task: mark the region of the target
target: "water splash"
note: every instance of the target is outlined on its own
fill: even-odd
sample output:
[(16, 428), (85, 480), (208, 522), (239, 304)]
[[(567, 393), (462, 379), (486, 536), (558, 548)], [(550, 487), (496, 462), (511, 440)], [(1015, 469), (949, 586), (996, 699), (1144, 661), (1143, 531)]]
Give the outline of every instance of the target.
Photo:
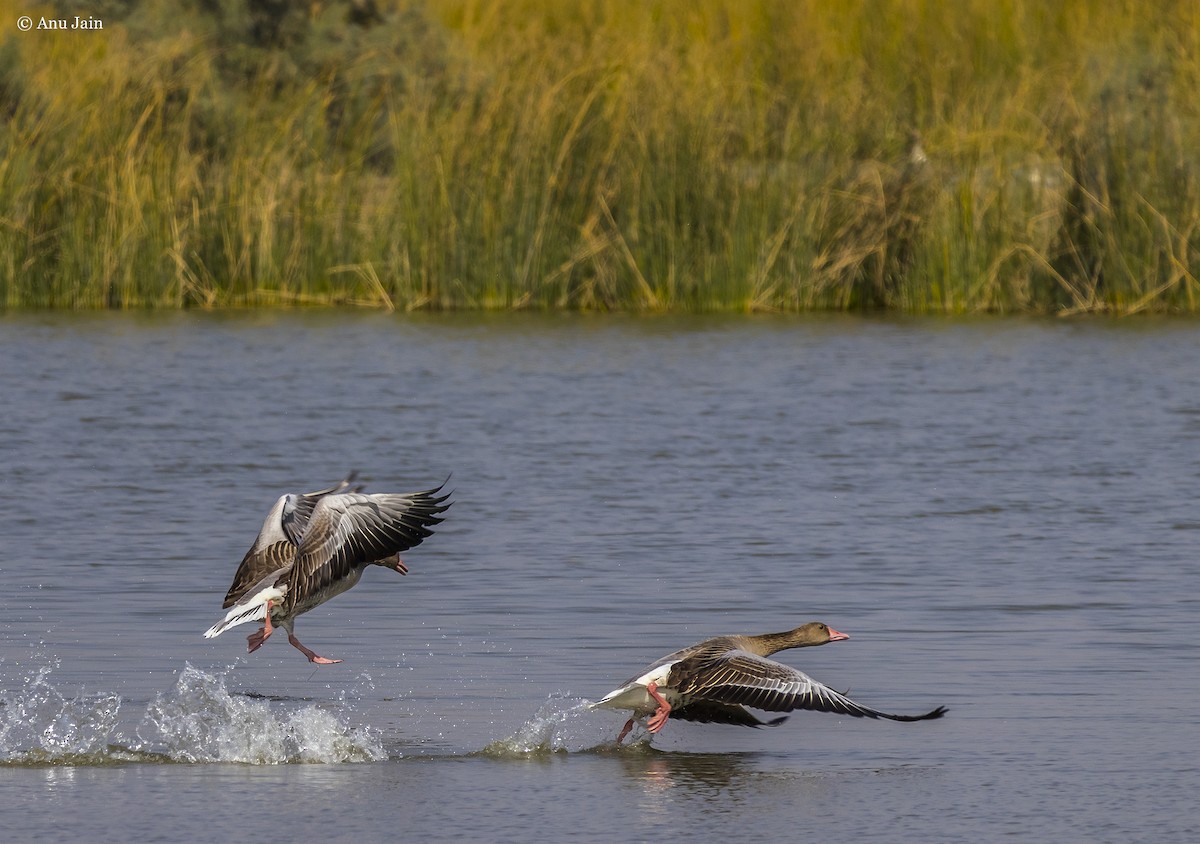
[(58, 759), (86, 759), (103, 756), (108, 753), (110, 740), (115, 730), (121, 706), (120, 696), (113, 694), (79, 694), (69, 698), (56, 689), (49, 678), (59, 664), (57, 660), (18, 680), (16, 691), (4, 693), (0, 698), (0, 762), (21, 761), (26, 758), (51, 763)]
[(601, 734), (596, 723), (589, 723), (580, 716), (590, 712), (590, 701), (554, 693), (513, 736), (490, 743), (479, 752), (484, 755), (500, 757), (524, 757), (591, 750), (612, 743), (613, 737), (606, 728)]
[(207, 673), (188, 665), (180, 674), (175, 690), (158, 696), (151, 702), (137, 731), (143, 749), (162, 748), (161, 752), (180, 762), (235, 762), (253, 764), (380, 761), (388, 756), (366, 728), (348, 728), (334, 714), (312, 704), (291, 712), (281, 712), (271, 701), (230, 694), (224, 677)]
[[(229, 762), (255, 764), (366, 762), (388, 758), (379, 741), (364, 727), (349, 727), (337, 714), (312, 703), (294, 709), (294, 703), (230, 693), (223, 675), (211, 674), (187, 665), (170, 691), (159, 693), (149, 704), (132, 738), (125, 738), (117, 728), (122, 701), (119, 695), (110, 693), (64, 696), (50, 680), (58, 660), (16, 682), (16, 691), (0, 696), (0, 765), (101, 765), (131, 762), (189, 763)], [(347, 709), (345, 697), (334, 705), (340, 711)]]

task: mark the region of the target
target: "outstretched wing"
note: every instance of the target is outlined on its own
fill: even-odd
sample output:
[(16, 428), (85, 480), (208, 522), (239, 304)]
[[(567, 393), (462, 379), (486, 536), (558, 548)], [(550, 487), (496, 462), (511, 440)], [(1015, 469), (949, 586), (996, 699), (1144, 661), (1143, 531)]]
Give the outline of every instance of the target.
[(364, 485), (352, 485), (357, 477), (357, 471), (352, 471), (343, 480), (331, 487), (310, 493), (286, 496), (286, 501), (281, 518), (282, 528), (288, 539), (295, 545), (299, 545), (318, 500), (326, 496), (350, 492), (362, 492)]
[(860, 704), (792, 667), (739, 649), (714, 657), (700, 656), (681, 661), (673, 668), (669, 682), (681, 695), (733, 705), (742, 705), (773, 712), (788, 712), (798, 709), (835, 713), (856, 717), (881, 718), (898, 721), (912, 721), (939, 718), (946, 712), (945, 706), (924, 714), (913, 716), (889, 714)]
[(354, 492), (328, 495), (319, 500), (313, 510), (303, 537), (296, 552), (296, 559), (290, 577), (289, 601), (297, 601), (343, 578), (354, 568), (392, 556), (418, 545), (432, 533), (431, 527), (441, 522), (440, 514), (448, 508), (449, 494), (439, 495), (442, 487), (420, 492), (401, 494), (366, 494)]
[[(284, 495), (277, 500), (269, 512), (255, 541), (244, 557), (235, 574), (232, 584), (225, 597), (223, 607), (228, 608), (237, 603), (248, 590), (273, 571), (291, 564), (307, 524), (316, 505), (322, 497), (349, 490), (358, 473), (352, 471), (344, 480), (328, 488), (309, 493)], [(353, 487), (355, 492), (362, 487)]]

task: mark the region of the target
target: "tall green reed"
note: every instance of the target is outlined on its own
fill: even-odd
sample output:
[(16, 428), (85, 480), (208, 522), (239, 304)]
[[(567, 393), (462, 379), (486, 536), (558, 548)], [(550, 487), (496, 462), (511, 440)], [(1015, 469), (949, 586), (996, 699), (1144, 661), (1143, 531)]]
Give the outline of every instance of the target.
[(9, 33), (0, 47), (0, 300), (8, 307), (215, 307), (272, 304), (355, 304), (391, 308), (507, 308), (726, 311), (888, 308), (912, 312), (1084, 312), (1193, 311), (1197, 301), (1195, 242), (1200, 203), (1194, 154), (1200, 134), (1194, 91), (1200, 78), (1200, 12), (1181, 0), (1157, 0), (1154, 11), (1114, 0), (975, 0), (949, 5), (928, 0), (799, 0), (578, 0), (443, 0), (282, 5), (257, 0), (144, 1), (112, 14), (103, 33)]

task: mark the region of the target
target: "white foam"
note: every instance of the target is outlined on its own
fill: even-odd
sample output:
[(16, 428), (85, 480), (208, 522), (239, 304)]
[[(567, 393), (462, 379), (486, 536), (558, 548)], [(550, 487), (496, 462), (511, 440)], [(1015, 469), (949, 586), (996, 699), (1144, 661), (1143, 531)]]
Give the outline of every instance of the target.
[(78, 694), (68, 697), (55, 688), (49, 678), (59, 664), (55, 661), (18, 680), (16, 690), (0, 696), (0, 761), (11, 762), (27, 758), (48, 761), (60, 759), (76, 759), (106, 755), (115, 729), (121, 705), (120, 696), (113, 694)]
[(387, 754), (366, 728), (351, 728), (342, 723), (336, 715), (313, 704), (289, 712), (278, 702), (235, 695), (227, 690), (224, 676), (210, 674), (188, 665), (180, 674), (175, 690), (160, 694), (150, 703), (137, 733), (144, 750), (155, 750), (181, 762), (234, 762), (252, 764), (363, 762), (384, 760)]
[(259, 764), (367, 762), (388, 758), (382, 746), (367, 728), (347, 726), (340, 714), (349, 707), (344, 697), (331, 705), (336, 712), (310, 702), (298, 707), (291, 702), (253, 698), (229, 692), (224, 675), (211, 674), (188, 665), (179, 674), (174, 689), (155, 695), (131, 738), (122, 735), (117, 725), (123, 699), (112, 693), (66, 695), (50, 679), (58, 665), (56, 661), (17, 681), (15, 691), (0, 696), (0, 762), (11, 764), (45, 764), (100, 765), (131, 761), (198, 763), (225, 762)]

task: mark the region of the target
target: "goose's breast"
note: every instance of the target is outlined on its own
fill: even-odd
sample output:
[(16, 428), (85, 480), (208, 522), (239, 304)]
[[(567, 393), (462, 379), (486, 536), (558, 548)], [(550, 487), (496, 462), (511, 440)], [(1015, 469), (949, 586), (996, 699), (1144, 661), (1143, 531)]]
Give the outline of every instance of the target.
[(343, 578), (336, 580), (317, 590), (301, 590), (296, 596), (291, 615), (299, 615), (304, 613), (348, 590), (358, 583), (366, 566), (353, 568)]

